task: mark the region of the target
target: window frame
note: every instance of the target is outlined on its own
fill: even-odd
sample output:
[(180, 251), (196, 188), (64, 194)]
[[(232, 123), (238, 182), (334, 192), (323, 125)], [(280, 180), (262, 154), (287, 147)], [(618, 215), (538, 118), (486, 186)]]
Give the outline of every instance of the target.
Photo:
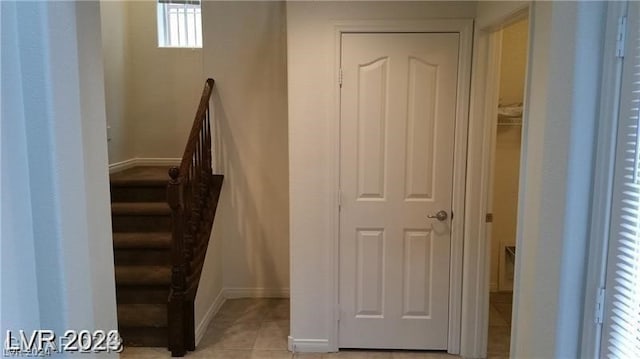
[[(202, 23), (202, 0), (156, 0), (156, 18), (157, 48), (182, 49), (201, 49), (203, 46)], [(172, 24), (169, 16), (176, 15), (176, 24)], [(186, 30), (185, 35), (181, 36), (181, 30)], [(188, 10), (194, 10), (191, 15)], [(182, 22), (178, 17), (183, 16)], [(194, 24), (187, 24), (192, 20)], [(171, 12), (176, 12), (176, 14), (171, 14)], [(193, 19), (187, 18), (192, 16)]]

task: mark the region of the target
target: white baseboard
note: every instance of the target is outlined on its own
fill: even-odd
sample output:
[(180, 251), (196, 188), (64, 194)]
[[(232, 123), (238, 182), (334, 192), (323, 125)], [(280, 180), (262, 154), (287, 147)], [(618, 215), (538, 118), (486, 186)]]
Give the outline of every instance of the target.
[(222, 306), (226, 300), (224, 294), (224, 290), (220, 290), (219, 294), (217, 296), (208, 309), (201, 321), (197, 325), (195, 329), (195, 340), (197, 346), (201, 340), (206, 332), (208, 327), (215, 315), (219, 310)]
[(109, 165), (109, 172), (110, 174), (122, 171), (135, 166), (135, 158), (134, 158), (123, 161), (114, 163)]
[(327, 353), (335, 351), (331, 349), (329, 345), (329, 341), (325, 339), (296, 339), (290, 336), (288, 338), (288, 347), (289, 351), (296, 353), (296, 352), (307, 353)]
[(109, 165), (109, 174), (118, 172), (137, 166), (168, 166), (180, 164), (181, 158), (132, 158), (127, 160), (119, 162), (114, 163)]
[(176, 165), (180, 164), (180, 163), (182, 159), (180, 158), (136, 158), (136, 164), (139, 166), (167, 166)]
[(289, 298), (289, 288), (243, 288), (224, 288), (223, 292), (226, 299), (239, 298)]

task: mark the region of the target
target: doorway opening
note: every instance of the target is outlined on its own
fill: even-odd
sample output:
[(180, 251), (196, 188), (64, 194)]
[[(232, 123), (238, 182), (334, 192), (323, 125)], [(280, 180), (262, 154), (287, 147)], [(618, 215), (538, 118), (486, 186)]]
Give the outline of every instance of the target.
[(490, 176), (490, 189), (486, 220), (490, 245), (490, 263), (489, 310), (487, 352), (488, 356), (503, 355), (508, 356), (510, 349), (513, 285), (516, 260), (516, 236), (520, 171), (521, 144), (524, 98), (528, 52), (528, 36), (529, 28), (528, 17), (524, 14), (491, 34), (493, 38), (492, 58), (493, 78), (488, 80), (495, 83), (491, 107), (493, 114), (491, 121), (492, 148)]

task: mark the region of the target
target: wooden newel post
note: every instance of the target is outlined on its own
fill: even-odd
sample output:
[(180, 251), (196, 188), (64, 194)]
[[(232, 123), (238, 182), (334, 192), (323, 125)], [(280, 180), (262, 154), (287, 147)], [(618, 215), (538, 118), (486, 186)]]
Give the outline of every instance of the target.
[(172, 212), (171, 216), (172, 228), (171, 258), (172, 264), (170, 294), (168, 300), (168, 337), (169, 349), (174, 357), (180, 357), (186, 355), (185, 330), (186, 319), (184, 309), (186, 297), (186, 259), (184, 256), (184, 227), (182, 186), (179, 167), (172, 167), (169, 171), (170, 180), (167, 189), (167, 200)]

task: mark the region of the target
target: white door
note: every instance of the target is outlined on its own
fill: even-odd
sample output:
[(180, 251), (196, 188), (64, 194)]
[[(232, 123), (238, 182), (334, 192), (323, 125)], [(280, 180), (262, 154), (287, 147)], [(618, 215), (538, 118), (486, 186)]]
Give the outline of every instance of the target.
[[(454, 133), (459, 34), (455, 33), (360, 33), (343, 35), (341, 61), (343, 80), (341, 92), (341, 149), (340, 180), (341, 184), (340, 235), (340, 306), (339, 344), (340, 348), (446, 349), (448, 328), (450, 240), (454, 146)], [(443, 210), (447, 219), (427, 218)]]

